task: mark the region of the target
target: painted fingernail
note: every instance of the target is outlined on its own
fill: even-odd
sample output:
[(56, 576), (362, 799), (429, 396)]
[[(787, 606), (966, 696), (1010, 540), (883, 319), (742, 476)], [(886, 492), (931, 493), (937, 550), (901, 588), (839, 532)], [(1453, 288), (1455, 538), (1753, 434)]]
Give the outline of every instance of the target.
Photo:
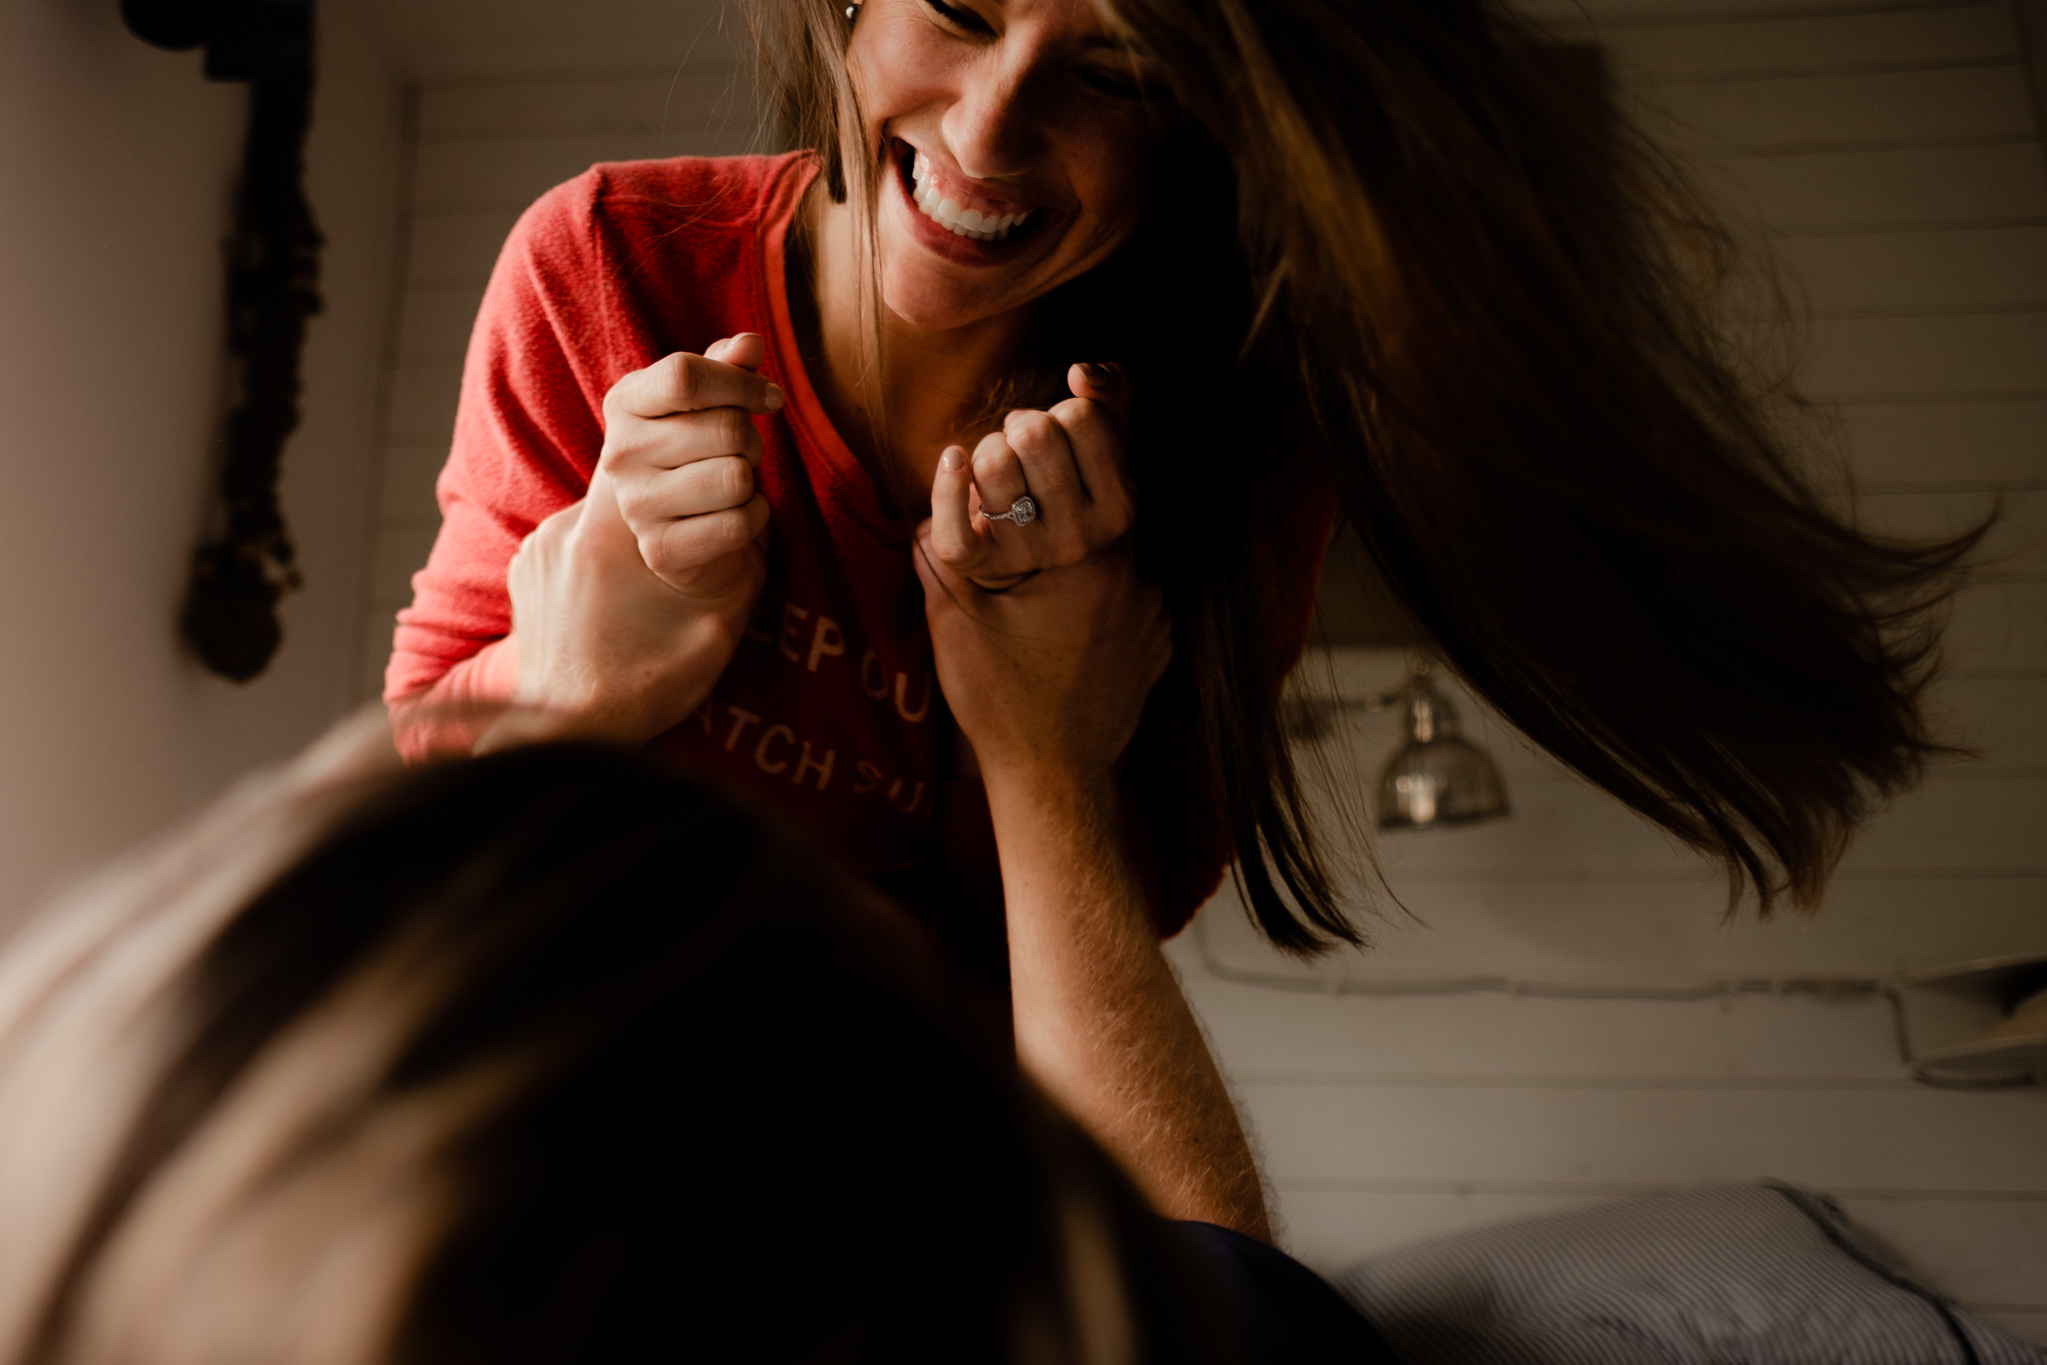
[(777, 411), (784, 405), (786, 398), (784, 391), (780, 386), (771, 382), (766, 386), (765, 405), (770, 412)]
[(945, 470), (956, 472), (965, 466), (966, 460), (966, 453), (963, 447), (955, 445), (947, 447), (941, 455), (941, 465)]

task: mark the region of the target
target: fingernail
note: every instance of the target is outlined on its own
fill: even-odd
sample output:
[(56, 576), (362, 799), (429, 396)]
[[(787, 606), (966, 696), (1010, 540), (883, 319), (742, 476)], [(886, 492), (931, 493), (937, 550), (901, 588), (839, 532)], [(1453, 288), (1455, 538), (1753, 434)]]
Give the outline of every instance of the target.
[(941, 455), (941, 465), (945, 470), (956, 472), (965, 466), (966, 458), (966, 452), (962, 446), (948, 446)]
[(785, 391), (778, 385), (772, 382), (767, 385), (766, 392), (765, 405), (770, 412), (776, 411), (785, 404)]
[(1113, 375), (1107, 366), (1095, 363), (1083, 362), (1080, 367), (1091, 382), (1105, 385), (1112, 381)]

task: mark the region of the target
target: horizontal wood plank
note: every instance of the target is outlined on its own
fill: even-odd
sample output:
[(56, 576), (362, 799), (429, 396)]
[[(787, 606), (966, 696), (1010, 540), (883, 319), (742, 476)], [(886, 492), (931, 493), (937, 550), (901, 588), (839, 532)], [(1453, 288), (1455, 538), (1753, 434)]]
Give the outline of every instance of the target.
[(1996, 514), (1977, 550), (1976, 563), (1983, 572), (2047, 577), (2047, 491), (2006, 491), (2002, 492), (1864, 494), (1858, 502), (1861, 523), (1866, 529), (1887, 536), (1920, 541), (1943, 540), (1969, 532)]
[(412, 190), (414, 206), (422, 212), (474, 212), (487, 209), (522, 209), (552, 187), (579, 175), (596, 163), (687, 156), (726, 155), (746, 149), (745, 139), (675, 128), (653, 132), (633, 131), (531, 137), (504, 141), (468, 140), (422, 145), (418, 150)]
[(2042, 174), (2039, 144), (2029, 141), (1998, 145), (1806, 153), (1737, 157), (1701, 170), (1709, 185), (1720, 184), (1737, 218), (1761, 223), (1778, 234), (1889, 230), (1908, 228), (2036, 224), (2047, 217), (2047, 175)]
[(2004, 583), (1986, 582), (1966, 590), (1957, 596), (1944, 643), (1944, 657), (1956, 670), (2047, 670), (2047, 584), (2018, 582)]
[(1343, 1188), (1346, 1181), (1550, 1181), (1665, 1187), (1774, 1178), (1826, 1188), (2047, 1195), (2047, 1091), (1963, 1092), (1928, 1088), (1688, 1088), (1674, 1081), (1670, 1089), (1607, 1090), (1513, 1085), (1433, 1088), (1245, 1084), (1238, 1092), (1263, 1143), (1268, 1173), (1280, 1185)]
[(1380, 895), (1356, 895), (1345, 903), (1372, 937), (1371, 949), (1338, 951), (1311, 963), (1281, 956), (1260, 938), (1227, 885), (1203, 910), (1196, 928), (1174, 946), (1192, 979), (1200, 979), (1211, 959), (1221, 972), (1303, 979), (1334, 995), (1342, 982), (1445, 982), (1490, 975), (1516, 980), (1616, 987), (1705, 983), (1742, 978), (1889, 978), (1940, 966), (2023, 953), (2047, 953), (2047, 876), (1875, 877), (1850, 873), (1835, 878), (1822, 909), (1810, 915), (1789, 910), (1764, 921), (1750, 910), (1728, 920), (1723, 887), (1704, 877), (1654, 882), (1600, 874), (1570, 881), (1488, 877), (1396, 882), (1397, 905)]
[(1981, 756), (1970, 763), (1990, 767), (2021, 768), (2047, 768), (2047, 677), (1965, 677), (1941, 679), (1932, 695), (1932, 710), (1941, 734), (1955, 744), (1976, 750)]
[[(1579, 780), (1520, 777), (1510, 787), (1512, 818), (1470, 826), (1386, 835), (1379, 840), (1380, 864), (1397, 887), (1407, 878), (1546, 876), (1631, 872), (1678, 879), (1701, 875), (1699, 859), (1609, 797)], [(1845, 868), (2031, 870), (2047, 864), (2039, 832), (2047, 827), (2047, 778), (1990, 776), (1931, 781), (1902, 797), (1874, 819), (1844, 859)]]
[(415, 212), (409, 219), (409, 244), (405, 285), (407, 291), (453, 285), (481, 290), (512, 227), (525, 206), (523, 202), (515, 206), (469, 211)]
[(1277, 1212), (1288, 1251), (1324, 1276), (1335, 1276), (1359, 1261), (1455, 1233), (1611, 1202), (1612, 1196), (1593, 1191), (1578, 1193), (1528, 1193), (1470, 1189), (1392, 1190), (1386, 1191), (1332, 1190), (1284, 1185), (1277, 1187)]
[(388, 374), (386, 439), (389, 443), (416, 444), (437, 444), (445, 448), (451, 439), (460, 392), (461, 368), (459, 360), (395, 366)]
[(469, 0), (407, 5), (380, 10), (381, 25), (423, 82), (520, 79), (568, 73), (602, 73), (699, 64), (729, 66), (737, 62), (746, 39), (736, 23), (720, 22), (718, 6), (698, 0), (580, 0), (573, 8), (548, 4), (489, 4)]
[(2047, 399), (1914, 402), (1873, 401), (1840, 405), (1838, 418), (1859, 479), (1883, 485), (1920, 483), (2047, 482)]
[(550, 76), (513, 80), (435, 82), (423, 89), (419, 119), (421, 140), (431, 143), (471, 138), (500, 138), (627, 131), (661, 133), (672, 131), (723, 138), (750, 136), (755, 112), (753, 87), (741, 67), (692, 64), (681, 68), (580, 76)]
[(354, 680), (355, 700), (365, 702), (382, 696), (384, 672), (392, 652), (395, 623), (391, 610), (372, 607), (362, 612), (359, 624), (358, 675)]
[(446, 442), (388, 443), (381, 453), (379, 517), (381, 523), (433, 523), (440, 517), (435, 494), (435, 482), (449, 455)]
[(1640, 96), (1654, 112), (1650, 124), (1683, 139), (1687, 145), (1744, 151), (1880, 145), (1899, 146), (2031, 138), (2036, 131), (2024, 68), (2015, 61), (2007, 65), (1919, 70), (1683, 81), (1657, 84)]
[(425, 565), (439, 528), (435, 523), (394, 523), (379, 527), (373, 549), (370, 603), (373, 608), (394, 611), (410, 604), (413, 598), (410, 578)]
[[(1944, 737), (1982, 751), (1980, 761), (1936, 766), (1936, 776), (1970, 776), (1980, 769), (2038, 767), (2047, 759), (2034, 715), (2041, 697), (2042, 679), (1986, 679), (1948, 673), (1937, 676), (1930, 696)], [(1395, 710), (1352, 710), (1331, 718), (1326, 741), (1303, 753), (1307, 773), (1317, 781), (1361, 789), (1371, 784), (1403, 739), (1402, 720)], [(1434, 682), (1468, 736), (1484, 747), (1505, 779), (1575, 780), (1559, 761), (1538, 749), (1454, 679), (1438, 675)], [(1294, 673), (1295, 696), (1358, 700), (1397, 684), (1404, 674), (1404, 657), (1394, 650), (1311, 650)], [(1920, 533), (1969, 524), (1974, 508), (1987, 503), (1989, 494), (1958, 495), (1954, 523), (1923, 513), (1914, 526), (1897, 528)], [(2031, 534), (2046, 495), (2012, 494), (2013, 537)]]
[(1865, 68), (2011, 61), (2020, 53), (2010, 10), (2004, 5), (1986, 4), (1873, 13), (1801, 15), (1788, 18), (1639, 25), (1608, 21), (1578, 32), (1597, 38), (1622, 76), (1640, 82)]
[(2021, 307), (2047, 307), (2047, 226), (2013, 228), (1940, 230), (1911, 233), (1824, 235), (1786, 239), (1777, 248), (1785, 279), (1801, 285), (1805, 303), (1816, 313), (1961, 311)]
[(460, 284), (415, 287), (407, 291), (401, 303), (395, 358), (403, 364), (463, 359), (484, 292), (484, 281), (479, 279)]
[(1597, 24), (1691, 24), (1738, 19), (1776, 19), (1832, 13), (1865, 13), (1877, 10), (1926, 8), (1922, 0), (1896, 0), (1896, 4), (1880, 0), (1516, 0), (1515, 8), (1541, 23), (1552, 24), (1583, 23), (1587, 18)]
[(1901, 397), (2026, 396), (2047, 393), (2047, 312), (1884, 318), (1835, 318), (1816, 323), (1812, 349), (1800, 373), (1806, 391), (1820, 400), (1851, 401)]
[(1903, 1082), (1908, 1072), (1895, 1044), (1890, 1006), (1879, 997), (1745, 996), (1689, 1001), (1526, 998), (1489, 993), (1373, 997), (1284, 991), (1217, 979), (1194, 964), (1182, 971), (1190, 998), (1211, 1035), (1220, 1062), (1237, 1085), (1314, 1078), (1323, 1083), (1429, 1086), (1465, 1083), (1658, 1084), (1672, 1080), (1802, 1083), (1808, 1077)]

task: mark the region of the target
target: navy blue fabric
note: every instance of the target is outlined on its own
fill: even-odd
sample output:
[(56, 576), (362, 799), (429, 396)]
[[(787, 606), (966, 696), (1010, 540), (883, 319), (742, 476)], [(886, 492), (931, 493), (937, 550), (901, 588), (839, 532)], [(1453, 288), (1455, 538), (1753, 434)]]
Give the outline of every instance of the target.
[(1216, 1225), (1191, 1221), (1178, 1223), (1195, 1258), (1218, 1289), (1239, 1329), (1246, 1359), (1264, 1365), (1396, 1365), (1399, 1359), (1365, 1319), (1318, 1276), (1284, 1253), (1244, 1235)]

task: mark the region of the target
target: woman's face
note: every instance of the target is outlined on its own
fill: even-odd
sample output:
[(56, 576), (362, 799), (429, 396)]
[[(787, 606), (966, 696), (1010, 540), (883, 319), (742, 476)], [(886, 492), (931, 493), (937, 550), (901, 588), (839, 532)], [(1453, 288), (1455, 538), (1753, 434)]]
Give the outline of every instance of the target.
[(1135, 229), (1147, 199), (1146, 161), (1161, 137), (1156, 76), (1112, 35), (1088, 0), (864, 0), (847, 57), (864, 112), (866, 145), (879, 184), (878, 241), (882, 295), (887, 307), (914, 327), (956, 328), (1010, 312), (1104, 261)]

